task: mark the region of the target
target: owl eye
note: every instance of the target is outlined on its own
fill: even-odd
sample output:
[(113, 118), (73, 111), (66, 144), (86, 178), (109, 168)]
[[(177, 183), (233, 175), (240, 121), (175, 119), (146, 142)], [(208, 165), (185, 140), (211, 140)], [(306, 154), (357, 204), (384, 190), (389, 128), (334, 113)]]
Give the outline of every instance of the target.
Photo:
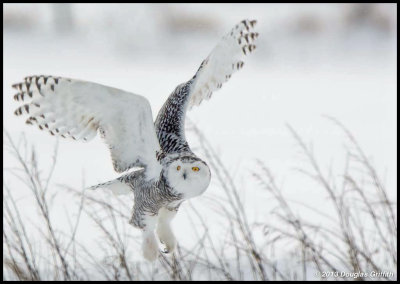
[(177, 166), (177, 167), (178, 172), (181, 168), (181, 166)]
[(196, 172), (200, 170), (199, 169), (198, 167), (192, 167), (192, 170)]

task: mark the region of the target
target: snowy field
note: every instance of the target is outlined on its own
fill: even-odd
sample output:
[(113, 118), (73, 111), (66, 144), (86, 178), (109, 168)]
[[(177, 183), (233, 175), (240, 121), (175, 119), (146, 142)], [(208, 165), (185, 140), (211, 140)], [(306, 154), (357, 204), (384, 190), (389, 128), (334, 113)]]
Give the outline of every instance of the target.
[[(270, 211), (277, 205), (251, 174), (258, 170), (256, 159), (268, 166), (286, 197), (294, 202), (295, 213), (310, 221), (320, 222), (314, 212), (296, 204), (304, 203), (329, 215), (334, 211), (327, 203), (327, 194), (296, 169), (308, 167), (287, 125), (292, 126), (307, 143), (312, 143), (314, 152), (324, 172), (331, 171), (339, 177), (345, 166), (345, 145), (348, 141), (343, 132), (325, 116), (334, 117), (346, 126), (358, 140), (384, 182), (389, 195), (394, 201), (397, 196), (397, 130), (396, 31), (397, 17), (395, 5), (376, 5), (373, 16), (352, 21), (349, 5), (257, 5), (192, 4), (188, 5), (101, 5), (72, 4), (73, 26), (59, 30), (54, 24), (56, 12), (48, 5), (4, 4), (3, 127), (15, 141), (24, 133), (30, 147), (36, 148), (39, 167), (45, 177), (48, 172), (57, 139), (35, 128), (24, 124), (24, 120), (12, 114), (18, 104), (12, 100), (14, 94), (11, 85), (30, 75), (55, 75), (91, 81), (115, 87), (145, 96), (150, 102), (154, 117), (175, 86), (191, 78), (201, 63), (221, 37), (242, 19), (258, 19), (257, 29), (260, 34), (255, 53), (248, 58), (243, 69), (232, 77), (211, 99), (188, 113), (189, 120), (202, 132), (234, 179), (250, 223), (276, 222)], [(81, 190), (83, 181), (86, 187), (119, 176), (113, 171), (107, 146), (97, 137), (88, 144), (59, 139), (57, 163), (50, 188), (52, 194), (60, 190), (58, 185), (63, 184)], [(173, 224), (179, 244), (189, 250), (194, 246), (195, 227), (200, 221), (190, 221), (192, 206), (202, 215), (216, 246), (222, 246), (225, 242), (227, 225), (222, 217), (216, 214), (210, 200), (224, 195), (218, 180), (213, 176), (210, 187), (203, 195), (183, 205)], [(38, 221), (29, 190), (9, 170), (19, 166), (16, 160), (4, 147), (3, 164), (4, 182), (23, 208), (23, 215), (27, 223), (33, 224)], [(59, 231), (68, 230), (68, 218), (76, 218), (79, 205), (76, 198), (65, 192), (60, 192), (55, 201), (52, 217)], [(82, 217), (77, 235), (78, 239), (101, 260), (109, 253), (100, 249), (100, 233), (88, 217)], [(128, 226), (123, 228), (134, 238), (129, 242), (129, 256), (138, 263), (143, 261), (140, 251), (140, 232)], [(195, 132), (189, 131), (186, 136), (193, 150), (198, 149), (200, 157), (205, 157)], [(296, 263), (290, 263), (289, 246), (276, 253), (283, 264), (296, 270)], [(256, 243), (264, 243), (264, 235), (255, 229)], [(252, 279), (252, 274), (243, 267), (242, 279)], [(105, 192), (95, 192), (105, 198), (117, 198)], [(160, 263), (148, 267), (154, 272)], [(314, 279), (311, 271), (307, 279)]]

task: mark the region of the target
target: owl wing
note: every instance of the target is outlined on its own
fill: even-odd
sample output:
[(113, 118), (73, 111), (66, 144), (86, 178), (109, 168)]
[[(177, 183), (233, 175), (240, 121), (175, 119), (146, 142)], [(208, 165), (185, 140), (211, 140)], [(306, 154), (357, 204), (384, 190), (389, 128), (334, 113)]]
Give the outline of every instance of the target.
[(223, 83), (229, 80), (234, 73), (243, 67), (245, 57), (255, 49), (254, 41), (258, 38), (258, 33), (253, 31), (257, 20), (243, 20), (238, 24), (227, 34), (222, 39), (215, 47), (209, 55), (201, 64), (197, 72), (191, 80), (178, 86), (170, 96), (158, 114), (156, 122), (156, 129), (160, 144), (164, 152), (170, 153), (186, 151), (190, 151), (189, 147), (186, 141), (184, 131), (184, 124), (186, 111), (195, 105), (199, 105), (202, 101), (210, 99), (212, 93), (221, 87)]
[(109, 147), (115, 171), (122, 172), (133, 167), (145, 167), (147, 179), (158, 178), (162, 167), (156, 159), (156, 152), (160, 150), (153, 123), (151, 108), (148, 101), (144, 97), (120, 90), (95, 83), (72, 79), (48, 76), (32, 76), (25, 78), (24, 82), (12, 85), (19, 92), (13, 97), (24, 104), (15, 110), (16, 115), (28, 114), (27, 124), (35, 124), (42, 130), (46, 130), (53, 135), (76, 140), (88, 141), (94, 138), (99, 130)]
[(189, 96), (189, 109), (195, 105), (199, 105), (204, 100), (210, 99), (213, 92), (222, 87), (222, 84), (226, 82), (231, 78), (232, 74), (239, 70), (243, 67), (246, 56), (257, 48), (254, 43), (258, 36), (258, 33), (253, 30), (257, 20), (244, 20), (238, 24), (227, 34), (223, 38), (215, 47), (209, 55), (201, 64), (197, 72), (194, 76)]

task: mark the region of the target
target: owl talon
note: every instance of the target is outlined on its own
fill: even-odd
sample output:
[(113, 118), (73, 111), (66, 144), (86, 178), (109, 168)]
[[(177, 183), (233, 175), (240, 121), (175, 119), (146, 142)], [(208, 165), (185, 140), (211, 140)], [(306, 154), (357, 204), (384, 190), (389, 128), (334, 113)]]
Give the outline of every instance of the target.
[(157, 233), (161, 243), (162, 244), (165, 246), (164, 251), (168, 251), (165, 253), (173, 252), (176, 246), (176, 242), (177, 243), (174, 235), (169, 225), (161, 224), (158, 228)]
[(173, 232), (166, 232), (168, 233), (163, 232), (163, 233), (158, 232), (159, 236), (162, 235), (163, 239), (162, 241), (160, 237), (160, 241), (165, 247), (163, 250), (164, 253), (171, 253), (175, 250), (176, 246), (177, 243), (175, 238), (172, 233)]
[[(211, 175), (209, 167), (191, 151), (184, 135), (186, 109), (205, 101), (230, 78), (233, 73), (243, 67), (244, 57), (255, 49), (254, 41), (259, 35), (251, 30), (257, 21), (244, 20), (233, 28), (212, 51), (204, 61), (192, 79), (177, 86), (161, 109), (154, 123), (150, 104), (146, 98), (117, 89), (90, 82), (43, 75), (26, 77), (25, 82), (12, 85), (19, 93), (14, 97), (18, 101), (32, 100), (16, 109), (14, 113), (18, 116), (25, 114), (31, 115), (26, 122), (31, 125), (34, 120), (40, 130), (48, 130), (52, 135), (88, 141), (95, 137), (99, 131), (101, 137), (105, 139), (109, 147), (115, 172), (128, 172), (114, 180), (91, 187), (91, 189), (108, 188), (115, 194), (135, 193), (134, 214), (130, 222), (134, 226), (143, 229), (143, 238), (142, 251), (145, 258), (150, 261), (156, 260), (160, 253), (159, 244), (154, 230), (165, 248), (160, 252), (172, 254), (176, 247), (177, 243), (170, 224), (180, 205), (184, 200), (201, 195), (209, 186)], [(163, 165), (166, 160), (170, 161), (168, 167)], [(140, 170), (133, 170), (134, 166), (144, 168)], [(166, 198), (173, 193), (173, 199)], [(159, 210), (159, 215), (154, 211)]]

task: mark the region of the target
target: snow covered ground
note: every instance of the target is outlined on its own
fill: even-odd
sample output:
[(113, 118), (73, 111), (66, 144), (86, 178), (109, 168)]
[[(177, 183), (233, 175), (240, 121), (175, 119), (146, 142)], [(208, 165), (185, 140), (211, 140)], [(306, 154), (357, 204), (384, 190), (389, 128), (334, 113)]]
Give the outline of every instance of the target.
[[(112, 86), (143, 95), (150, 101), (154, 117), (171, 91), (179, 84), (189, 79), (216, 43), (231, 27), (244, 18), (258, 19), (259, 40), (256, 52), (249, 58), (242, 70), (234, 75), (211, 99), (189, 113), (188, 117), (206, 136), (239, 185), (251, 222), (262, 222), (269, 219), (271, 209), (268, 196), (250, 175), (256, 166), (255, 159), (263, 161), (274, 173), (288, 198), (309, 204), (329, 213), (330, 208), (325, 208), (326, 193), (317, 191), (315, 184), (293, 169), (306, 165), (286, 124), (291, 124), (307, 142), (313, 142), (315, 155), (326, 169), (330, 166), (340, 174), (344, 166), (344, 134), (323, 115), (336, 117), (351, 130), (373, 162), (384, 180), (390, 195), (395, 199), (397, 184), (397, 127), (396, 36), (395, 25), (397, 18), (394, 5), (380, 7), (394, 26), (392, 30), (378, 30), (381, 26), (368, 23), (346, 25), (345, 5), (248, 5), (202, 4), (180, 5), (72, 5), (76, 24), (70, 32), (58, 34), (53, 28), (51, 9), (47, 6), (12, 5), (4, 5), (4, 16), (25, 15), (29, 30), (5, 22), (3, 63), (3, 126), (16, 140), (23, 132), (39, 153), (39, 163), (44, 171), (51, 160), (55, 138), (23, 123), (22, 119), (12, 114), (17, 105), (12, 99), (14, 92), (10, 85), (29, 75), (44, 74), (78, 78)], [(58, 160), (53, 179), (53, 184), (64, 184), (80, 188), (84, 176), (85, 184), (89, 185), (115, 178), (107, 148), (98, 137), (86, 144), (60, 140)], [(212, 181), (204, 196), (191, 200), (192, 205), (199, 208), (218, 244), (224, 241), (218, 236), (222, 229), (218, 219), (207, 205), (209, 199), (222, 191), (216, 181)], [(179, 241), (186, 248), (191, 248), (192, 229), (186, 213), (191, 208), (185, 203), (173, 224)], [(29, 194), (16, 178), (5, 171), (4, 181), (22, 201)], [(82, 240), (87, 232), (91, 237), (83, 240), (90, 247), (96, 247), (91, 234), (92, 224), (82, 222), (79, 233)], [(63, 200), (61, 206), (73, 216), (77, 206), (74, 200)], [(3, 162), (4, 169), (16, 166), (16, 160), (6, 152)], [(196, 135), (190, 131), (186, 137), (193, 149), (198, 145)], [(182, 28), (189, 19), (197, 20), (191, 30)], [(55, 217), (63, 222), (64, 209)], [(42, 16), (36, 21), (30, 10)], [(312, 218), (313, 213), (303, 211), (304, 216)], [(25, 214), (32, 211), (26, 203)], [(131, 234), (139, 237), (139, 231)]]

